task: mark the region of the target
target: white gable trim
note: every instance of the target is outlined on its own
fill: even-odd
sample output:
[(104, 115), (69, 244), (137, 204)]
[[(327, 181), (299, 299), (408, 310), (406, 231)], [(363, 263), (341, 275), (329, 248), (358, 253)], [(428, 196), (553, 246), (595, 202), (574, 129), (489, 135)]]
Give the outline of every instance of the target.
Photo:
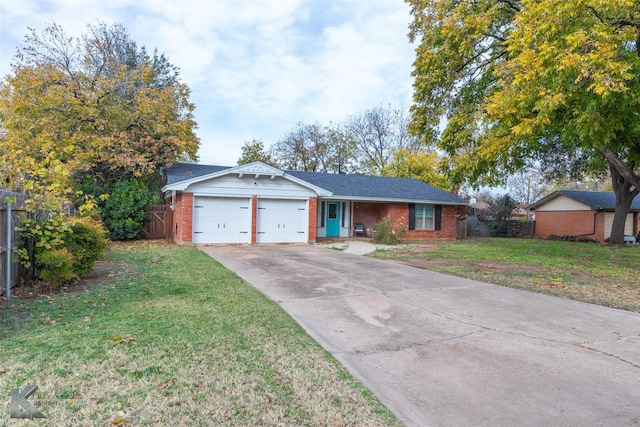
[(234, 174), (239, 176), (237, 177), (251, 176), (257, 179), (261, 177), (268, 177), (275, 180), (275, 177), (281, 177), (316, 192), (319, 197), (327, 197), (333, 194), (329, 191), (309, 183), (303, 180), (287, 174), (278, 169), (258, 161), (250, 163), (233, 167), (209, 174), (204, 175), (185, 180), (172, 184), (167, 185), (162, 188), (162, 192), (173, 191), (186, 191), (190, 185), (227, 175)]

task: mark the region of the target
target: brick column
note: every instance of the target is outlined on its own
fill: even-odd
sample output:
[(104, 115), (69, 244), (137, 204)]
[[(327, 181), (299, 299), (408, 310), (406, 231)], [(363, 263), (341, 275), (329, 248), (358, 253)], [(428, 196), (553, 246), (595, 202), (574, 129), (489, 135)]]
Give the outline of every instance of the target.
[(316, 236), (317, 230), (317, 208), (318, 206), (317, 197), (311, 197), (308, 202), (309, 204), (309, 217), (308, 221), (309, 225), (308, 234), (308, 242), (312, 243), (316, 241), (317, 235)]
[(174, 242), (180, 244), (192, 242), (193, 201), (193, 194), (178, 192), (174, 200), (174, 211), (172, 217), (171, 232)]
[(257, 214), (258, 196), (254, 194), (252, 198), (251, 209), (251, 244), (257, 244)]

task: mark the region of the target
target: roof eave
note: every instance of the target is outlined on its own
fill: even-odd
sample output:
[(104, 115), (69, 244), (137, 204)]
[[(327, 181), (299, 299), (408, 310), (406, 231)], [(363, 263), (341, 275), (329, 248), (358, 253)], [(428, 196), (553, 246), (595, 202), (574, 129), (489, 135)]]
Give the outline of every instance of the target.
[(269, 176), (272, 178), (276, 176), (285, 178), (290, 181), (312, 190), (317, 193), (318, 197), (328, 197), (332, 195), (330, 191), (312, 184), (280, 170), (267, 165), (261, 162), (254, 162), (225, 169), (216, 172), (195, 177), (164, 186), (161, 191), (164, 193), (168, 191), (186, 191), (190, 185), (200, 182), (216, 178), (225, 175), (236, 174), (241, 177), (244, 175), (255, 175), (256, 179), (260, 175)]
[(430, 199), (418, 199), (396, 198), (367, 197), (355, 196), (345, 196), (334, 194), (333, 195), (321, 197), (322, 198), (332, 198), (351, 201), (374, 202), (378, 203), (383, 202), (390, 203), (388, 202), (399, 203), (416, 203), (431, 204), (450, 205), (454, 206), (469, 205), (469, 202), (462, 202), (446, 201)]

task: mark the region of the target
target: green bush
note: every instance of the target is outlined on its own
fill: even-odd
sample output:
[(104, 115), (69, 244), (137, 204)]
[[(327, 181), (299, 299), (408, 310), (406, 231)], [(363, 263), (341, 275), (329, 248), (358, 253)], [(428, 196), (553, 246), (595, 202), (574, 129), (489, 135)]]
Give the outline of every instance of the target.
[(123, 179), (113, 184), (108, 197), (101, 206), (101, 213), (103, 222), (109, 233), (110, 240), (125, 240), (138, 238), (141, 232), (142, 227), (146, 220), (145, 212), (150, 203), (152, 197), (148, 188), (144, 183), (136, 179)]
[(400, 227), (395, 230), (392, 229), (393, 223), (392, 219), (387, 219), (380, 221), (374, 226), (373, 242), (381, 244), (394, 245), (399, 243), (406, 233), (406, 229), (404, 227)]
[(66, 248), (53, 249), (37, 251), (35, 257), (35, 262), (39, 269), (39, 277), (48, 284), (50, 288), (56, 288), (79, 277), (73, 270), (75, 259), (74, 255)]
[(41, 280), (45, 282), (51, 287), (57, 287), (89, 274), (106, 248), (107, 243), (104, 230), (99, 221), (86, 218), (75, 218), (71, 219), (58, 216), (46, 219), (34, 220), (27, 220), (21, 229), (22, 245), (16, 251), (23, 265), (28, 271), (29, 280)]
[(490, 223), (489, 228), (489, 235), (492, 237), (510, 237), (509, 230), (508, 226), (505, 223), (501, 222), (494, 221)]
[(71, 232), (65, 240), (65, 246), (74, 256), (73, 270), (78, 276), (83, 277), (90, 274), (96, 262), (102, 255), (107, 246), (106, 234), (100, 222), (85, 218), (83, 219), (77, 219), (71, 226)]

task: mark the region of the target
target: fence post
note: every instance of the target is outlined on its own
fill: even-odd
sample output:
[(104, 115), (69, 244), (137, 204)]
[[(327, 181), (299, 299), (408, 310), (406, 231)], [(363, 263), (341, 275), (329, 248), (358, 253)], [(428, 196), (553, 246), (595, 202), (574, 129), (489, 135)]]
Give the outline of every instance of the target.
[(7, 206), (6, 223), (6, 253), (5, 257), (6, 265), (6, 295), (7, 299), (11, 299), (11, 264), (12, 242), (12, 226), (13, 222), (12, 218), (11, 203), (12, 205), (10, 198), (4, 198)]

